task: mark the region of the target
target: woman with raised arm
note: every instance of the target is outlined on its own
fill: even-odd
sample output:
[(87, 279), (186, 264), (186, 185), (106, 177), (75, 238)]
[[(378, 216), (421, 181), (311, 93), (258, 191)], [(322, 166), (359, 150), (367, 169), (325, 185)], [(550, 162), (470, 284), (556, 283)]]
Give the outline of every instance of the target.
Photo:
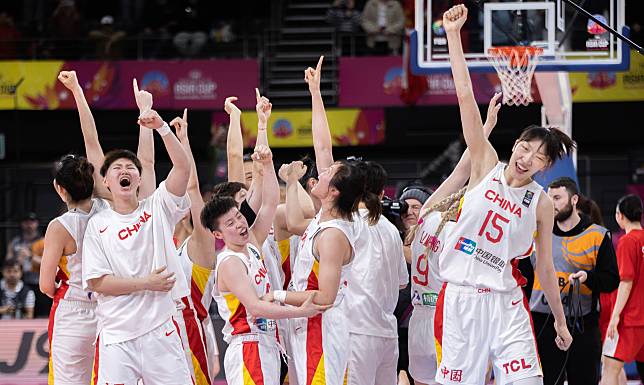
[[(453, 171), (427, 200), (421, 210), (417, 224), (410, 229), (407, 240), (410, 244), (411, 260), (411, 287), (413, 311), (409, 323), (409, 372), (417, 385), (436, 384), (436, 352), (435, 345), (426, 341), (434, 341), (434, 320), (437, 298), (443, 282), (438, 272), (438, 258), (443, 248), (447, 236), (455, 223), (460, 200), (465, 191), (463, 187), (470, 174), (471, 161), (469, 151), (466, 149)], [(501, 106), (497, 103), (501, 94), (495, 94), (490, 102), (484, 130), (487, 137), (496, 124), (498, 112)]]
[(183, 116), (174, 118), (170, 123), (176, 130), (177, 137), (182, 145), (190, 163), (190, 174), (187, 188), (187, 192), (191, 202), (190, 211), (187, 217), (193, 223), (193, 230), (188, 238), (178, 248), (179, 263), (183, 271), (190, 289), (190, 295), (181, 299), (182, 304), (177, 320), (189, 370), (195, 385), (212, 385), (220, 369), (219, 354), (211, 319), (208, 310), (212, 302), (212, 290), (214, 283), (214, 269), (216, 258), (215, 239), (211, 232), (201, 224), (199, 219), (204, 206), (204, 202), (200, 191), (196, 165), (191, 149), (188, 136), (187, 109), (184, 109)]
[(527, 302), (520, 287), (525, 281), (516, 268), (519, 259), (530, 255), (536, 244), (537, 260), (536, 270), (555, 319), (556, 344), (565, 351), (573, 340), (567, 328), (552, 261), (551, 248), (554, 210), (552, 202), (532, 178), (538, 171), (544, 170), (573, 149), (574, 141), (557, 129), (534, 126), (527, 127), (516, 141), (508, 164), (501, 163), (494, 149), (486, 137), (474, 95), (461, 43), (460, 30), (467, 18), (467, 8), (460, 3), (443, 14), (443, 26), (447, 34), (450, 61), (459, 105), (464, 136), (472, 158), (469, 182), (458, 211), (457, 221), (446, 238), (439, 260), (439, 275), (446, 282), (437, 299), (434, 329), (438, 355), (437, 381), (442, 384), (484, 383), (488, 360), (493, 363), (497, 384), (531, 385), (542, 384), (542, 376)]
[[(50, 222), (45, 237), (45, 244), (40, 274), (40, 290), (54, 299), (49, 318), (50, 366), (49, 379), (50, 384), (87, 383), (92, 378), (96, 380), (98, 369), (94, 354), (97, 330), (96, 299), (91, 293), (83, 289), (81, 278), (82, 250), (84, 235), (89, 219), (95, 214), (110, 207), (107, 201), (92, 196), (110, 198), (97, 170), (105, 158), (99, 142), (94, 120), (77, 78), (75, 71), (62, 71), (57, 78), (73, 95), (77, 104), (84, 141), (88, 158), (71, 155), (64, 156), (56, 165), (54, 188), (68, 207), (69, 211)], [(139, 139), (139, 152), (145, 173), (138, 196), (149, 196), (155, 187), (153, 140), (151, 130), (140, 126)], [(135, 99), (141, 113), (152, 108), (152, 94), (139, 89), (135, 79), (133, 85)], [(94, 376), (92, 377), (92, 366), (94, 366)]]
[(268, 146), (258, 145), (252, 158), (262, 164), (264, 175), (262, 189), (263, 201), (254, 225), (249, 226), (244, 216), (240, 212), (234, 199), (216, 196), (206, 204), (201, 213), (201, 222), (218, 238), (225, 242), (226, 248), (218, 255), (215, 270), (214, 286), (212, 293), (225, 324), (223, 331), (224, 339), (229, 345), (225, 354), (224, 365), (227, 383), (233, 385), (247, 384), (249, 379), (256, 384), (278, 385), (280, 377), (280, 350), (277, 339), (275, 319), (314, 316), (328, 307), (312, 304), (314, 293), (309, 293), (298, 307), (284, 307), (264, 301), (260, 298), (272, 290), (260, 249), (270, 230), (279, 198), (278, 182), (273, 167), (272, 154)]

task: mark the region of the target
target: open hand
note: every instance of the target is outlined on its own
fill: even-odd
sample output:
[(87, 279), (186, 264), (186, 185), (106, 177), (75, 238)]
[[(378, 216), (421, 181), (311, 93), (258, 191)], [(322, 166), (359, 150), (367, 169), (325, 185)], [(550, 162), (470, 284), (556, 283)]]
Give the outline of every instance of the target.
[(489, 129), (493, 129), (496, 125), (499, 111), (502, 105), (497, 103), (499, 99), (502, 95), (502, 93), (495, 93), (490, 101), (488, 108), (486, 120), (484, 126)]
[(176, 280), (174, 273), (164, 272), (166, 269), (166, 265), (160, 268), (153, 271), (146, 279), (146, 290), (155, 291), (161, 291), (166, 292), (171, 290)]

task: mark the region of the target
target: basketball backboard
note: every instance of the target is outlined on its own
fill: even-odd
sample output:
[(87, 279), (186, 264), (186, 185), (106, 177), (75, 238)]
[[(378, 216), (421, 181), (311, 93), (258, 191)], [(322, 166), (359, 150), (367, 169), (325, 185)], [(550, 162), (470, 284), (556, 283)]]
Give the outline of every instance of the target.
[[(494, 68), (488, 60), (487, 53), (491, 47), (526, 45), (536, 46), (544, 49), (535, 71), (566, 71), (570, 72), (591, 71), (626, 71), (630, 64), (630, 50), (626, 44), (562, 0), (533, 0), (517, 1), (501, 0), (491, 1), (475, 0), (471, 1), (453, 0), (416, 0), (415, 17), (415, 29), (411, 37), (411, 62), (412, 72), (419, 74), (450, 72), (445, 32), (442, 26), (442, 15), (449, 7), (463, 2), (468, 9), (468, 19), (462, 30), (462, 38), (466, 59), (472, 72), (493, 72)], [(627, 36), (629, 31), (624, 22), (624, 0), (572, 0), (613, 28)]]

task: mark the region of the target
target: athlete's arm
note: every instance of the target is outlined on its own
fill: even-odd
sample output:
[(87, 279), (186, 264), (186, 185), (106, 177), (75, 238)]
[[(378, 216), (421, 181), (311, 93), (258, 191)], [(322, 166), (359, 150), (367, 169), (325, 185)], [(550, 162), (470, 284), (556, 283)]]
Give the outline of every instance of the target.
[[(256, 110), (258, 118), (258, 127), (256, 143), (256, 148), (261, 145), (269, 147), (267, 133), (267, 123), (272, 111), (272, 103), (270, 103), (269, 99), (260, 95), (259, 90), (255, 87), (256, 95)], [(253, 177), (246, 200), (249, 206), (256, 212), (260, 210), (263, 198), (263, 180), (264, 176), (262, 164), (253, 161)]]
[[(175, 135), (169, 129), (161, 136), (173, 166), (168, 175), (165, 182), (167, 191), (176, 196), (181, 197), (185, 195), (190, 172), (190, 167), (188, 158), (181, 144)], [(139, 124), (147, 128), (158, 130), (166, 125), (155, 110), (150, 110), (143, 113), (139, 118)]]
[(561, 299), (552, 257), (552, 230), (554, 222), (554, 208), (551, 200), (545, 193), (541, 193), (539, 200), (537, 210), (536, 260), (536, 272), (542, 285), (545, 296), (554, 317), (555, 323), (555, 329), (558, 335), (556, 342), (560, 349), (567, 350), (572, 342), (572, 337), (567, 328), (566, 321)]
[(276, 208), (279, 203), (279, 187), (272, 160), (272, 153), (269, 147), (264, 145), (257, 146), (253, 155), (253, 160), (261, 164), (263, 168), (262, 201), (257, 217), (250, 230), (256, 240), (258, 248), (261, 248), (272, 226), (275, 215)]
[[(153, 132), (145, 127), (139, 126), (139, 137), (137, 153), (137, 157), (140, 161), (142, 166), (141, 180), (138, 195), (139, 199), (144, 199), (152, 195), (156, 188), (156, 178), (154, 166), (155, 165), (154, 154), (154, 141)], [(139, 115), (152, 108), (153, 102), (152, 94), (144, 90), (139, 90), (137, 80), (133, 78), (133, 89), (136, 103), (139, 110)]]
[(176, 280), (174, 273), (170, 273), (164, 272), (167, 268), (164, 266), (154, 271), (146, 277), (116, 277), (112, 275), (104, 275), (100, 277), (87, 280), (90, 290), (104, 295), (113, 296), (126, 295), (145, 290), (166, 292), (171, 290)]
[(612, 339), (617, 336), (617, 328), (619, 324), (621, 315), (624, 308), (630, 296), (633, 284), (633, 279), (629, 280), (624, 280), (620, 281), (618, 288), (616, 300), (611, 317), (607, 330), (607, 337)]
[(329, 307), (316, 305), (312, 303), (314, 293), (309, 293), (307, 299), (298, 307), (281, 306), (270, 302), (261, 300), (252, 286), (246, 268), (241, 261), (234, 257), (232, 257), (220, 263), (218, 269), (218, 282), (215, 284), (221, 284), (221, 291), (227, 291), (233, 293), (245, 307), (247, 311), (255, 317), (274, 319), (309, 317), (317, 314), (327, 309)]
[(111, 195), (104, 184), (100, 171), (104, 158), (104, 154), (100, 144), (94, 119), (82, 89), (78, 82), (75, 71), (61, 71), (57, 79), (67, 88), (71, 91), (74, 97), (79, 115), (81, 127), (87, 158), (94, 167), (94, 195), (106, 199), (111, 199)]
[(239, 98), (235, 97), (229, 97), (225, 99), (224, 109), (229, 115), (230, 119), (226, 145), (227, 147), (227, 173), (229, 182), (236, 182), (245, 183), (243, 163), (243, 142), (241, 128), (241, 112), (237, 106), (233, 103)]
[(311, 220), (306, 218), (302, 209), (300, 202), (299, 183), (299, 179), (306, 171), (306, 166), (300, 161), (296, 161), (289, 164), (286, 174), (287, 174), (286, 211), (286, 222), (288, 231), (296, 235), (302, 235), (308, 226)]
[(332, 141), (330, 131), (323, 101), (320, 90), (321, 68), (324, 56), (321, 56), (315, 69), (310, 67), (305, 70), (305, 81), (307, 82), (312, 99), (312, 132), (314, 148), (318, 173), (321, 173), (332, 165), (334, 161), (332, 153)]
[(59, 263), (61, 258), (65, 254), (71, 254), (69, 251), (65, 252), (65, 245), (71, 242), (75, 243), (72, 237), (61, 223), (57, 220), (53, 220), (49, 224), (45, 234), (44, 249), (40, 267), (39, 284), (39, 290), (51, 298), (55, 295), (56, 284), (55, 280)]
[(450, 62), (458, 101), (464, 137), (472, 157), (475, 161), (471, 170), (470, 185), (475, 186), (480, 180), (498, 161), (496, 152), (484, 134), (483, 125), (477, 103), (474, 97), (471, 80), (463, 52), (460, 31), (467, 18), (467, 9), (464, 5), (460, 4), (451, 8), (443, 14), (443, 26), (447, 34)]
[(319, 257), (319, 264), (318, 279), (319, 289), (315, 299), (316, 303), (324, 305), (332, 305), (336, 297), (340, 282), (341, 271), (343, 264), (351, 258), (352, 249), (345, 235), (339, 230), (335, 228), (326, 228), (315, 237), (313, 250), (317, 250)]
[[(465, 185), (471, 174), (471, 157), (469, 149), (466, 148), (459, 161), (450, 174), (426, 201), (420, 211), (425, 210), (429, 208), (456, 192)], [(485, 136), (487, 139), (496, 125), (498, 113), (502, 105), (497, 103), (501, 93), (496, 93), (490, 101), (487, 114), (486, 121), (483, 127)]]
[(188, 134), (187, 109), (184, 109), (184, 113), (182, 118), (177, 117), (171, 121), (170, 125), (175, 127), (178, 138), (183, 147), (188, 158), (191, 169), (187, 187), (187, 192), (191, 202), (190, 210), (193, 221), (193, 231), (187, 245), (188, 250), (188, 254), (193, 262), (203, 267), (210, 269), (214, 268), (216, 258), (215, 241), (213, 234), (203, 226), (199, 219), (204, 206), (203, 199), (201, 195), (196, 165), (190, 146)]

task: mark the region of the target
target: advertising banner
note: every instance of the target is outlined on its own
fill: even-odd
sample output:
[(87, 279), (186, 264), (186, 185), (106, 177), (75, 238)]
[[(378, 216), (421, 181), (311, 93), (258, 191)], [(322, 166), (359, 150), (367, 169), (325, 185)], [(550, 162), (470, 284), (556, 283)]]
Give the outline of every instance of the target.
[(593, 102), (644, 101), (644, 57), (634, 50), (631, 50), (631, 61), (629, 71), (621, 72), (605, 72), (571, 73), (569, 75), (573, 97), (573, 102)]
[[(384, 109), (328, 108), (326, 112), (334, 146), (372, 145), (384, 142), (385, 136)], [(310, 108), (300, 110), (274, 110), (268, 122), (268, 142), (271, 147), (309, 147), (313, 146), (311, 112)], [(241, 120), (244, 148), (253, 148), (256, 141), (258, 119), (255, 111), (242, 112)], [(213, 124), (229, 126), (229, 116), (224, 112), (214, 112), (213, 117)]]
[(56, 79), (61, 70), (75, 70), (90, 106), (99, 109), (136, 109), (132, 88), (132, 79), (137, 78), (139, 87), (153, 93), (155, 109), (222, 109), (226, 97), (235, 95), (239, 98), (237, 105), (241, 108), (254, 108), (255, 104), (254, 88), (259, 86), (259, 68), (257, 60), (234, 60), (147, 61), (33, 61), (0, 61), (0, 109), (22, 109), (33, 110), (76, 109), (73, 95)]
[(0, 320), (0, 367), (0, 385), (46, 385), (48, 376), (48, 365), (49, 345), (47, 333), (48, 319), (35, 319), (31, 320)]

